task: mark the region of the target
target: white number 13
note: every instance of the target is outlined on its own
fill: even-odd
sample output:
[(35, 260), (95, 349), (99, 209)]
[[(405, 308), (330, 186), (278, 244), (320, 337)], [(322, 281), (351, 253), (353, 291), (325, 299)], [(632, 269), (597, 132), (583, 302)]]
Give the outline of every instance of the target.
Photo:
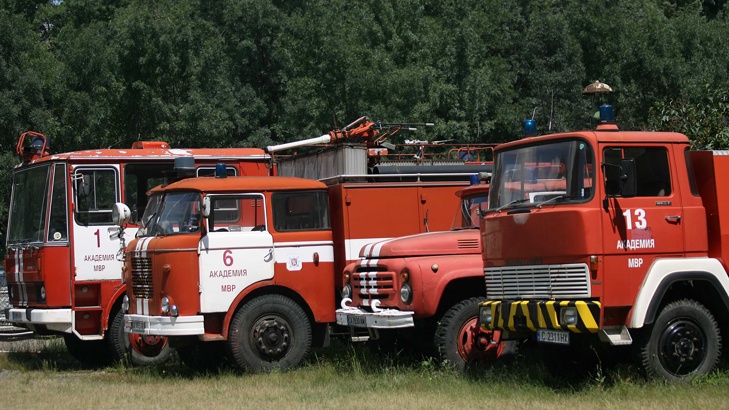
[[(625, 217), (627, 229), (630, 230), (634, 228), (639, 229), (645, 229), (647, 226), (647, 222), (645, 218), (645, 210), (641, 209), (635, 209), (632, 213), (630, 209), (627, 209), (623, 214), (624, 218)], [(633, 214), (636, 220), (634, 226), (632, 220)]]

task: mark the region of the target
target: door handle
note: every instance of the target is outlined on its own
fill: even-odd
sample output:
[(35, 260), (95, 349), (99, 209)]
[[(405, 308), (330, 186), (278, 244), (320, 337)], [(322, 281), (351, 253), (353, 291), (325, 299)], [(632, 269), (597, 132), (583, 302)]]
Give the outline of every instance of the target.
[(664, 219), (670, 223), (680, 223), (681, 219), (681, 216), (679, 215), (671, 215), (664, 217), (666, 218)]

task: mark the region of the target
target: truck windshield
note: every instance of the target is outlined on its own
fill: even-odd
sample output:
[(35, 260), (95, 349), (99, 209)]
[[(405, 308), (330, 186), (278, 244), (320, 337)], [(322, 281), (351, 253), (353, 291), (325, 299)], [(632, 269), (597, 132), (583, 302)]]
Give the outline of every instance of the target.
[(517, 206), (540, 206), (548, 203), (556, 204), (587, 201), (594, 195), (594, 154), (589, 144), (579, 138), (518, 147), (496, 153), (489, 200), (489, 210), (494, 211)]
[(201, 209), (200, 194), (196, 192), (177, 192), (164, 195), (160, 194), (151, 196), (148, 203), (142, 220), (142, 224), (137, 233), (137, 237), (162, 236), (183, 233), (191, 233), (200, 231), (201, 216)]
[(24, 169), (15, 172), (13, 179), (7, 238), (8, 245), (43, 241), (46, 223), (47, 199), (51, 173), (51, 163), (40, 166)]

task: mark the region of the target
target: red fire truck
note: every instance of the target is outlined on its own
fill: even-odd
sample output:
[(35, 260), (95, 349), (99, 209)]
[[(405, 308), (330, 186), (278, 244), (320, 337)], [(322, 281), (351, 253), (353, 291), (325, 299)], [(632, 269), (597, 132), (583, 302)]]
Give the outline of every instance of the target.
[[(38, 334), (62, 334), (69, 350), (74, 357), (87, 363), (101, 363), (124, 358), (132, 346), (130, 358), (132, 363), (147, 363), (167, 357), (169, 349), (164, 338), (131, 336), (124, 333), (122, 326), (121, 299), (125, 292), (121, 271), (124, 243), (134, 237), (140, 217), (145, 211), (149, 189), (176, 177), (175, 162), (179, 164), (177, 171), (187, 175), (213, 175), (217, 163), (222, 163), (228, 175), (268, 175), (270, 171), (270, 156), (260, 149), (172, 149), (166, 143), (158, 141), (138, 141), (129, 149), (101, 149), (55, 154), (49, 154), (48, 139), (42, 134), (27, 132), (20, 136), (16, 149), (23, 162), (14, 169), (7, 235), (7, 253), (4, 263), (11, 307), (6, 311), (6, 318), (15, 325), (29, 328)], [(116, 202), (124, 202), (131, 210), (130, 221), (122, 237), (119, 227), (112, 222), (112, 208)]]
[[(387, 160), (385, 154), (368, 144), (377, 137), (381, 143), (383, 135), (375, 123), (365, 122), (343, 128), (350, 137), (356, 129), (372, 131), (365, 144), (338, 143), (310, 154), (279, 158), (277, 165), (280, 175), (304, 173), (308, 180), (293, 176), (265, 178), (191, 178), (153, 190), (137, 239), (128, 243), (125, 279), (131, 290), (126, 301), (125, 330), (134, 334), (169, 337), (184, 362), (194, 367), (213, 367), (226, 355), (240, 369), (251, 371), (288, 368), (297, 365), (311, 348), (328, 343), (329, 325), (335, 322), (336, 288), (341, 285), (341, 274), (346, 264), (356, 259), (362, 244), (397, 236), (449, 228), (451, 210), (458, 204), (454, 192), (468, 184), (469, 175), (485, 169), (460, 159), (445, 163), (423, 162), (423, 150), (415, 150), (419, 158)], [(327, 143), (335, 133), (313, 141)], [(312, 142), (308, 141), (284, 146), (291, 149)], [(271, 153), (281, 147), (269, 147)]]
[(601, 106), (602, 121), (596, 130), (526, 138), (497, 147), (489, 201), (481, 226), (487, 301), (480, 305), (479, 320), (483, 329), (502, 330), (504, 339), (532, 337), (540, 343), (548, 369), (560, 373), (581, 368), (588, 372), (596, 352), (604, 356), (623, 346), (633, 348), (648, 376), (674, 381), (689, 380), (712, 371), (721, 357), (722, 335), (729, 327), (729, 280), (726, 261), (729, 251), (725, 238), (729, 228), (721, 216), (729, 209), (729, 191), (718, 180), (729, 171), (729, 158), (724, 151), (691, 151), (688, 137), (676, 133), (622, 131), (614, 124), (610, 105)]
[[(455, 193), (460, 199), (450, 231), (434, 232), (408, 236), (372, 243), (362, 248), (359, 260), (348, 265), (343, 274), (343, 307), (337, 310), (337, 324), (345, 326), (368, 329), (369, 338), (378, 339), (381, 332), (398, 333), (408, 332), (411, 338), (426, 342), (426, 351), (433, 350), (439, 359), (447, 362), (453, 368), (463, 370), (469, 363), (490, 360), (515, 352), (517, 342), (501, 342), (498, 332), (480, 330), (477, 323), (479, 303), (484, 300), (483, 267), (480, 242), (478, 209), (488, 196), (489, 185), (475, 179), (471, 185)], [(480, 175), (485, 182), (491, 174)]]

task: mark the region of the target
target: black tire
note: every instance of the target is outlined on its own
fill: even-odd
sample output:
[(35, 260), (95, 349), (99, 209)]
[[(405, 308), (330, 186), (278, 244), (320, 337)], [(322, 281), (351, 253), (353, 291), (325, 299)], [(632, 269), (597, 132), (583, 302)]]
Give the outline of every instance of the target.
[(670, 303), (663, 308), (655, 322), (646, 333), (640, 344), (640, 355), (643, 369), (649, 377), (674, 381), (688, 381), (711, 372), (716, 366), (721, 356), (721, 337), (718, 325), (714, 317), (706, 307), (696, 301), (688, 299), (684, 299)]
[(79, 339), (75, 334), (63, 334), (64, 340), (67, 349), (73, 358), (79, 361), (82, 365), (92, 367), (100, 367), (108, 365), (113, 362), (111, 353), (108, 346), (104, 340), (94, 340), (86, 341)]
[(242, 306), (235, 314), (230, 324), (227, 343), (229, 359), (239, 369), (243, 371), (262, 372), (278, 369), (283, 370), (289, 369), (299, 364), (308, 354), (311, 348), (312, 340), (312, 334), (311, 325), (306, 314), (300, 306), (290, 299), (280, 295), (265, 295), (254, 299)]
[(132, 334), (124, 332), (123, 319), (124, 314), (119, 308), (113, 315), (106, 337), (107, 342), (114, 361), (127, 362), (135, 366), (142, 366), (158, 364), (167, 360), (172, 352), (166, 337), (146, 336), (136, 334)]
[(225, 362), (226, 356), (226, 347), (223, 342), (204, 342), (198, 341), (196, 343), (182, 347), (178, 347), (175, 349), (182, 363), (194, 370), (201, 373), (212, 373), (219, 372)]
[(518, 341), (502, 341), (497, 344), (491, 344), (491, 332), (486, 333), (479, 329), (478, 318), (479, 304), (486, 299), (476, 297), (459, 302), (450, 308), (442, 317), (438, 323), (436, 328), (433, 342), (437, 358), (451, 368), (458, 371), (463, 371), (472, 365), (494, 364), (498, 361), (513, 357), (517, 353)]

